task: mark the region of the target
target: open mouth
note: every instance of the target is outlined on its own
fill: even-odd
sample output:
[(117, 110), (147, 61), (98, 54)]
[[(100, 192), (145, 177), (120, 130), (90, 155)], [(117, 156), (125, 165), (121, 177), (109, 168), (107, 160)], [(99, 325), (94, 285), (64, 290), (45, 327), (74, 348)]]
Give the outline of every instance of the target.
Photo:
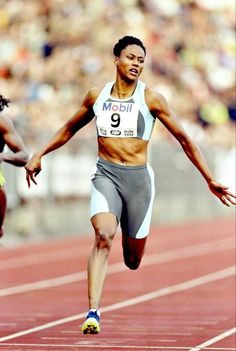
[(131, 69), (129, 70), (132, 75), (137, 75), (138, 74), (138, 70), (133, 68), (134, 69)]

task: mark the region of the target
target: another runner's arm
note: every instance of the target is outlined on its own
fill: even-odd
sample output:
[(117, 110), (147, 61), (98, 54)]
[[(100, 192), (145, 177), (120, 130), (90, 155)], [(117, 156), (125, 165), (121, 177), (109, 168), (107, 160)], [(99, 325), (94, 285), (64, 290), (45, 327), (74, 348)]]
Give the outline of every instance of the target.
[(93, 119), (94, 115), (93, 109), (92, 107), (96, 99), (97, 95), (97, 90), (94, 88), (89, 91), (84, 100), (79, 111), (72, 116), (56, 133), (52, 138), (40, 151), (36, 152), (28, 162), (25, 167), (27, 173), (26, 177), (29, 187), (31, 179), (36, 185), (35, 177), (41, 170), (41, 158), (45, 155), (59, 148), (69, 141), (77, 131), (78, 131), (86, 125)]
[(0, 133), (2, 137), (4, 144), (8, 146), (8, 147), (11, 151), (4, 152), (0, 152), (0, 163), (2, 162), (6, 162), (11, 164), (15, 166), (22, 167), (27, 163), (28, 158), (28, 154), (26, 150), (26, 148), (22, 139), (17, 132), (11, 120), (8, 118), (2, 115), (1, 117), (0, 115)]
[(235, 203), (232, 198), (236, 198), (232, 193), (228, 191), (228, 187), (222, 185), (215, 181), (206, 161), (199, 147), (191, 138), (186, 132), (181, 124), (178, 119), (173, 112), (169, 107), (165, 99), (161, 94), (148, 90), (146, 93), (146, 97), (147, 103), (152, 114), (162, 122), (162, 123), (178, 141), (182, 147), (185, 153), (192, 162), (195, 165), (207, 182), (208, 186), (212, 193), (220, 199), (222, 203), (228, 206)]

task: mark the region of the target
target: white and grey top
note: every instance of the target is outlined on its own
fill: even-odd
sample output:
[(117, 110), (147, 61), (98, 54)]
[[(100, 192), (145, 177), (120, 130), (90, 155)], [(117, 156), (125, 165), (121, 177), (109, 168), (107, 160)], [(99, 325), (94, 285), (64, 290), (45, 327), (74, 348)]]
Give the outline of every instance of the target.
[(138, 80), (135, 90), (132, 96), (127, 99), (117, 99), (111, 96), (111, 92), (114, 82), (107, 83), (100, 93), (93, 106), (96, 119), (97, 135), (103, 137), (121, 137), (119, 138), (131, 137), (146, 140), (150, 140), (154, 125), (155, 119), (146, 105), (144, 91), (145, 93), (145, 83)]

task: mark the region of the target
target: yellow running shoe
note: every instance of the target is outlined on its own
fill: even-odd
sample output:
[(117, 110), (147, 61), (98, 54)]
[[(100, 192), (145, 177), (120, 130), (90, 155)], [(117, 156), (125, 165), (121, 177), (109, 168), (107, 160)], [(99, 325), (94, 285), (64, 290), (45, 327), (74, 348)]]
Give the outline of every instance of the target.
[(85, 334), (98, 334), (100, 331), (100, 312), (97, 310), (90, 310), (87, 315), (86, 319), (81, 328), (82, 333)]

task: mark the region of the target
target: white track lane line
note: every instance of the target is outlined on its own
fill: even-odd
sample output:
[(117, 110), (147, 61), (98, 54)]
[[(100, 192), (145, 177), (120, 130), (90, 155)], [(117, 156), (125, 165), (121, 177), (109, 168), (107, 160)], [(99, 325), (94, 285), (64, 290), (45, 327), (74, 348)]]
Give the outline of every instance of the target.
[[(77, 247), (70, 248), (61, 250), (62, 249), (52, 252), (43, 252), (17, 257), (5, 259), (0, 260), (0, 270), (18, 269), (24, 267), (28, 266), (37, 265), (47, 262), (54, 262), (57, 260), (69, 260), (75, 258), (81, 257), (81, 247), (77, 246)], [(86, 246), (82, 248), (82, 256), (87, 255), (87, 250), (92, 246), (90, 245), (91, 246)]]
[[(121, 302), (106, 306), (100, 309), (102, 313), (116, 310), (137, 304), (146, 302), (150, 300), (162, 297), (174, 293), (183, 291), (206, 284), (222, 279), (233, 276), (235, 273), (235, 266), (232, 266), (219, 271), (218, 271), (193, 279), (174, 285), (167, 287), (142, 295), (138, 296), (134, 298), (128, 299)], [(2, 342), (33, 333), (67, 323), (79, 320), (85, 318), (87, 311), (82, 313), (57, 320), (29, 329), (9, 335), (0, 338), (0, 342)]]
[[(224, 241), (222, 240), (211, 243), (212, 242), (200, 244), (179, 249), (167, 251), (162, 253), (150, 255), (145, 256), (142, 263), (141, 267), (175, 261), (207, 254), (226, 250), (233, 249), (234, 239), (229, 239)], [(45, 280), (38, 281), (2, 289), (0, 291), (0, 297), (9, 296), (32, 291), (50, 288), (72, 283), (80, 281), (87, 279), (87, 274), (86, 270), (81, 272), (75, 273)], [(108, 270), (108, 274), (118, 273), (129, 269), (121, 262), (119, 263), (111, 264)]]
[(189, 351), (198, 351), (202, 350), (211, 345), (223, 339), (236, 333), (236, 328), (234, 327), (229, 330), (224, 332), (213, 338), (208, 340), (205, 342), (195, 347), (190, 349)]

